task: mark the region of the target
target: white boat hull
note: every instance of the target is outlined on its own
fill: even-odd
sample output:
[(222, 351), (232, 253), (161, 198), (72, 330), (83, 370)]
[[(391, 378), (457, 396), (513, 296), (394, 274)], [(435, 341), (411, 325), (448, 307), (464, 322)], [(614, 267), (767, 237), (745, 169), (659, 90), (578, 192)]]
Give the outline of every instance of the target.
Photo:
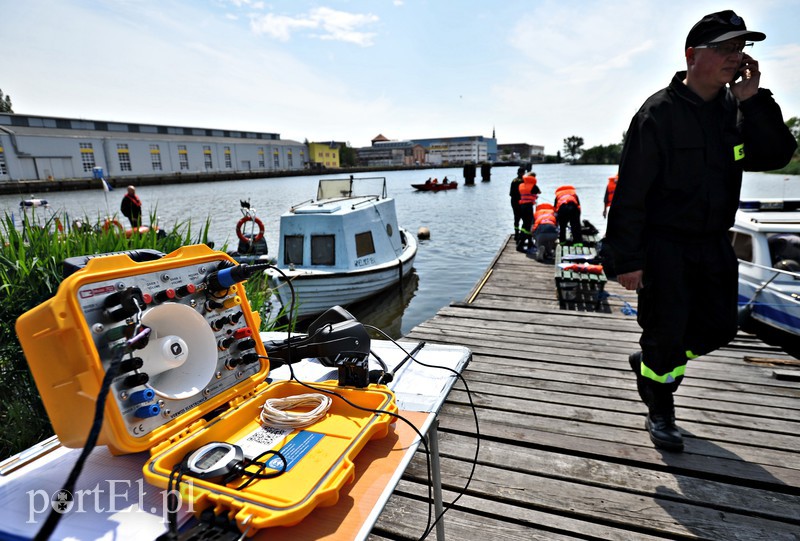
[(292, 290), (287, 283), (287, 279), (291, 282), (295, 298), (294, 317), (301, 319), (319, 314), (335, 305), (346, 306), (364, 300), (401, 283), (412, 271), (417, 249), (416, 239), (406, 231), (402, 231), (406, 239), (406, 245), (400, 257), (394, 261), (360, 270), (341, 271), (301, 270), (292, 270), (282, 269), (283, 275), (274, 270), (268, 270), (269, 284), (277, 298), (278, 306), (273, 307), (271, 317), (277, 317), (281, 308), (288, 313), (292, 299)]
[(795, 336), (800, 342), (800, 287), (791, 283), (769, 283), (757, 293), (756, 292), (766, 281), (752, 278), (742, 268), (745, 264), (740, 263), (739, 292), (739, 304), (744, 307), (750, 302), (752, 309), (749, 314), (751, 318), (788, 335)]

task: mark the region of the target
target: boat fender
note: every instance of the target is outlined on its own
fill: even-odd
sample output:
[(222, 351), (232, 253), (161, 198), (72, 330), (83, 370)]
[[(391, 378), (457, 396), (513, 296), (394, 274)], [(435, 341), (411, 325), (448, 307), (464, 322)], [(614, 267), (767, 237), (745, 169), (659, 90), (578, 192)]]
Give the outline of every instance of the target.
[(425, 240), (430, 238), (430, 232), (429, 228), (428, 228), (424, 226), (420, 227), (416, 236), (420, 239)]
[[(257, 217), (245, 216), (237, 222), (236, 231), (237, 236), (242, 242), (249, 243), (254, 243), (263, 239), (265, 230), (263, 222)], [(248, 237), (244, 234), (243, 229), (244, 225), (251, 220), (258, 226), (258, 233), (251, 238)]]

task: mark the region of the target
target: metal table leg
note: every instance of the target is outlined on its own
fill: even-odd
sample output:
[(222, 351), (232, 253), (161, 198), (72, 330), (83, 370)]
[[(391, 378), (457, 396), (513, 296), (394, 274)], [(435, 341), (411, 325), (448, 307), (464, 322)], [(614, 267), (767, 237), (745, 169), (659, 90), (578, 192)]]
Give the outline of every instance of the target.
[[(431, 456), (431, 461), (433, 488), (435, 517), (439, 517), (443, 510), (442, 485), (440, 467), (440, 460), (438, 442), (438, 418), (431, 425), (427, 435)], [(444, 520), (442, 517), (436, 524), (436, 535), (437, 541), (445, 541)]]

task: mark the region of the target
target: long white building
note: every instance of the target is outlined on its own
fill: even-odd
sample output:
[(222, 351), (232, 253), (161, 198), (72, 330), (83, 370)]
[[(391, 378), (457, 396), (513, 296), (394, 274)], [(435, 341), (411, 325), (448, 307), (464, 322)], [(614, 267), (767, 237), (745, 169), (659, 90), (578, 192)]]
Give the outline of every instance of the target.
[(154, 175), (163, 176), (185, 173), (227, 173), (303, 170), (309, 160), (306, 144), (290, 140), (281, 140), (279, 134), (76, 119), (0, 113), (0, 182), (78, 179), (92, 178), (95, 167), (102, 168), (107, 178)]

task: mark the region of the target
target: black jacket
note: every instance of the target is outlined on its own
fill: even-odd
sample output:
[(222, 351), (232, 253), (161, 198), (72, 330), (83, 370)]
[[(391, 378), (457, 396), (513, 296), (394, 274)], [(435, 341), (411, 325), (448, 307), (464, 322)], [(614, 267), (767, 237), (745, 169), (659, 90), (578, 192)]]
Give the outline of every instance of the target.
[(607, 240), (613, 249), (617, 273), (623, 273), (643, 269), (646, 244), (654, 233), (691, 240), (711, 236), (728, 230), (733, 224), (739, 198), (743, 170), (760, 171), (782, 168), (790, 159), (797, 145), (783, 119), (780, 109), (769, 90), (760, 89), (757, 95), (739, 103), (726, 86), (713, 101), (705, 102), (684, 84), (685, 72), (678, 72), (669, 86), (650, 97), (632, 119), (622, 152), (618, 183), (608, 221)]

